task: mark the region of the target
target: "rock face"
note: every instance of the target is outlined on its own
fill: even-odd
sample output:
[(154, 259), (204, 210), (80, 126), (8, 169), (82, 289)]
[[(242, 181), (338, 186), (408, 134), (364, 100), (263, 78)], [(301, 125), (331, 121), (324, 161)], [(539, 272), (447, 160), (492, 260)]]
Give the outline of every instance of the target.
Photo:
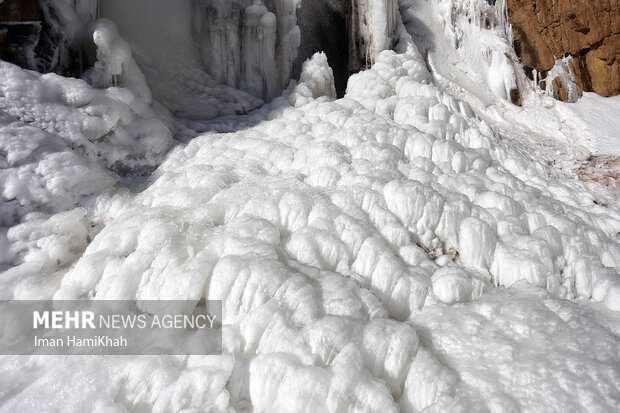
[(0, 19), (4, 22), (32, 22), (41, 20), (42, 16), (42, 11), (38, 0), (6, 0), (0, 3)]
[(60, 13), (47, 0), (5, 0), (0, 3), (0, 59), (14, 63), (24, 68), (45, 72), (55, 72), (67, 75), (77, 75), (81, 72), (80, 65), (79, 46), (74, 39), (70, 38), (64, 29)]
[(40, 34), (43, 17), (43, 13), (38, 0), (6, 0), (0, 3), (0, 58), (12, 61), (23, 67), (28, 66), (28, 60), (33, 58), (28, 52), (33, 49)]
[[(543, 77), (554, 67), (556, 58), (572, 57), (569, 64), (580, 94), (584, 91), (593, 91), (605, 97), (620, 94), (620, 0), (508, 0), (509, 18), (513, 28), (515, 49), (525, 66), (530, 69), (536, 69)], [(554, 90), (556, 98), (567, 98), (567, 92)], [(559, 86), (560, 78), (550, 79), (545, 83)]]

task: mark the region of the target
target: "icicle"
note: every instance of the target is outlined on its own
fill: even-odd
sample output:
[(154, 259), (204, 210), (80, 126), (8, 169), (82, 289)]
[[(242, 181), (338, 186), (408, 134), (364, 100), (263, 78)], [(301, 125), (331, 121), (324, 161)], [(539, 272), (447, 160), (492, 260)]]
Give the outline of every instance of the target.
[(351, 58), (350, 69), (354, 71), (360, 68), (355, 66), (361, 63), (367, 68), (372, 66), (377, 55), (382, 51), (391, 48), (393, 44), (396, 25), (396, 19), (398, 11), (398, 0), (352, 0), (351, 5), (351, 19), (350, 24), (351, 32), (349, 38), (349, 53)]
[(208, 0), (196, 4), (194, 10), (194, 31), (206, 71), (218, 82), (244, 90), (258, 97), (269, 100), (277, 96), (286, 86), (290, 80), (295, 59), (300, 42), (300, 36), (296, 18), (298, 0), (276, 0), (272, 2), (257, 0), (238, 0), (232, 1)]

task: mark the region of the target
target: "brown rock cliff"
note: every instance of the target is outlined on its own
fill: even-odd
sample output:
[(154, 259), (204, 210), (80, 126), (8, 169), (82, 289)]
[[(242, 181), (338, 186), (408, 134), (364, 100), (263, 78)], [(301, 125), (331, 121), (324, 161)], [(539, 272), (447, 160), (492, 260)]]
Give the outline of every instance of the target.
[[(555, 65), (555, 58), (569, 56), (573, 58), (570, 65), (580, 93), (584, 91), (593, 91), (605, 97), (620, 94), (620, 0), (508, 0), (509, 18), (513, 28), (515, 50), (527, 68), (535, 69), (543, 75)], [(556, 93), (556, 97), (566, 99), (566, 93)], [(546, 82), (558, 84), (559, 78), (556, 79)]]

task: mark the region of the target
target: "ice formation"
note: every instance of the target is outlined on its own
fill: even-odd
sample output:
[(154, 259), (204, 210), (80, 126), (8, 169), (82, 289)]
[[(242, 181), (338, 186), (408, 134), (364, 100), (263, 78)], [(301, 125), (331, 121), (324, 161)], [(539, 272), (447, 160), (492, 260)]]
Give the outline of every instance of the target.
[[(232, 1), (212, 0), (181, 0), (173, 3), (167, 0), (135, 0), (130, 3), (120, 0), (74, 1), (74, 8), (84, 22), (92, 21), (96, 16), (109, 19), (115, 23), (124, 39), (129, 43), (156, 97), (175, 113), (182, 117), (197, 119), (211, 118), (221, 115), (247, 112), (259, 106), (262, 100), (268, 102), (280, 95), (292, 79), (301, 39), (300, 28), (297, 23), (297, 15), (301, 0), (236, 0)], [(392, 48), (395, 42), (395, 31), (400, 18), (396, 0), (387, 1), (356, 0), (345, 5), (347, 36), (336, 41), (347, 43), (348, 53), (348, 72), (354, 72), (370, 66), (380, 51)], [(323, 16), (319, 14), (313, 17), (319, 21)], [(146, 16), (143, 10), (150, 10)]]
[(398, 12), (398, 0), (386, 0), (382, 1), (372, 0), (351, 0), (351, 15), (349, 25), (350, 30), (349, 47), (351, 63), (356, 62), (364, 62), (363, 67), (370, 67), (374, 62), (376, 58), (381, 51), (391, 49), (394, 44), (397, 25), (400, 21), (400, 16)]
[[(327, 5), (307, 0), (279, 0), (274, 2), (247, 0), (224, 1), (212, 0), (194, 3), (193, 22), (195, 35), (198, 41), (203, 63), (211, 77), (220, 83), (243, 90), (268, 101), (278, 96), (290, 81), (301, 40), (300, 28), (297, 24), (297, 12), (302, 2), (308, 3), (307, 7), (312, 8), (326, 7), (330, 9), (343, 9), (338, 12), (346, 15), (346, 27), (349, 36), (328, 41), (348, 42), (348, 71), (354, 72), (371, 66), (378, 54), (394, 45), (396, 28), (399, 21), (397, 0), (382, 1), (364, 0), (342, 1), (324, 1)], [(320, 20), (325, 12), (320, 12), (312, 18)], [(308, 38), (310, 42), (319, 41)], [(320, 37), (322, 33), (313, 33)]]
[[(2, 298), (75, 299), (219, 299), (224, 307), (223, 356), (105, 358), (1, 357), (0, 398), (3, 410), (279, 412), (456, 412), (617, 411), (620, 407), (620, 356), (618, 349), (620, 298), (620, 215), (613, 192), (564, 176), (528, 147), (497, 132), (467, 104), (442, 87), (403, 25), (395, 25), (399, 53), (387, 50), (377, 54), (372, 68), (350, 77), (345, 98), (335, 100), (334, 75), (323, 53), (304, 63), (299, 84), (293, 85), (270, 104), (230, 125), (230, 117), (209, 124), (212, 130), (169, 150), (174, 122), (149, 97), (131, 59), (142, 61), (156, 51), (140, 48), (139, 29), (128, 37), (137, 47), (130, 56), (110, 24), (101, 21), (93, 30), (103, 80), (120, 76), (119, 87), (95, 89), (83, 81), (32, 73), (0, 61), (0, 151), (4, 228), (0, 233)], [(120, 178), (107, 168), (159, 166), (141, 192), (135, 193), (113, 185)], [(154, 86), (153, 96), (170, 105), (175, 83)], [(500, 93), (508, 85), (500, 75), (491, 82)], [(143, 66), (147, 82), (160, 77)], [(403, 13), (407, 29), (416, 15)], [(112, 18), (121, 28), (130, 22)], [(189, 69), (197, 61), (187, 55)]]
[(424, 55), (433, 72), (434, 79), (457, 96), (464, 98), (478, 109), (490, 105), (496, 98), (510, 100), (510, 91), (517, 88), (523, 92), (527, 91), (524, 74), (521, 69), (515, 69), (514, 63), (519, 60), (511, 46), (511, 33), (507, 15), (508, 11), (506, 0), (501, 0), (490, 2), (475, 0), (429, 0), (425, 2), (418, 2), (414, 0), (403, 0), (399, 2), (403, 21), (418, 47)]
[(273, 2), (246, 0), (223, 1), (219, 0), (195, 2), (193, 17), (195, 34), (198, 40), (203, 63), (211, 77), (219, 83), (244, 90), (258, 97), (270, 101), (281, 93), (291, 79), (293, 67), (300, 41), (299, 29), (296, 23), (296, 13), (298, 0), (280, 0)]
[(100, 16), (100, 4), (104, 2), (100, 0), (51, 0), (56, 2), (56, 4), (63, 1), (72, 7), (81, 20), (86, 23), (98, 19)]
[[(109, 19), (114, 23), (122, 37), (131, 47), (134, 58), (141, 68), (154, 96), (172, 112), (179, 117), (190, 119), (208, 119), (223, 115), (245, 113), (260, 106), (263, 102), (261, 98), (223, 83), (211, 76), (204, 65), (200, 50), (195, 44), (195, 35), (192, 22), (199, 16), (195, 12), (195, 2), (191, 0), (170, 1), (166, 0), (104, 0), (98, 2), (99, 17)], [(262, 88), (261, 76), (248, 76), (254, 87), (259, 81)], [(248, 59), (248, 70), (255, 70), (254, 63)], [(223, 7), (230, 2), (219, 2)], [(219, 59), (211, 62), (214, 66)], [(254, 48), (251, 52), (256, 56)]]

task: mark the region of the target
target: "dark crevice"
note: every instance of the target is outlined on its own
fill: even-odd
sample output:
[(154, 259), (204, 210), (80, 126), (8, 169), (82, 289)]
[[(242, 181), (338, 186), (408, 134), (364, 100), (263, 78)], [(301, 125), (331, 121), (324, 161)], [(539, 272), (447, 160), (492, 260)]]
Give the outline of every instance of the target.
[(354, 71), (350, 69), (349, 32), (349, 25), (351, 9), (351, 0), (303, 0), (297, 12), (297, 20), (301, 33), (301, 42), (294, 70), (294, 76), (298, 78), (301, 72), (301, 68), (304, 61), (311, 57), (314, 53), (322, 51), (327, 55), (328, 62), (334, 73), (336, 91), (339, 98), (345, 95), (348, 78)]
[(78, 39), (69, 37), (63, 30), (64, 24), (62, 13), (57, 10), (53, 4), (47, 1), (31, 0), (6, 0), (0, 4), (0, 58), (24, 68), (44, 73), (54, 72), (62, 75), (79, 77), (81, 73), (81, 64), (80, 47)]

